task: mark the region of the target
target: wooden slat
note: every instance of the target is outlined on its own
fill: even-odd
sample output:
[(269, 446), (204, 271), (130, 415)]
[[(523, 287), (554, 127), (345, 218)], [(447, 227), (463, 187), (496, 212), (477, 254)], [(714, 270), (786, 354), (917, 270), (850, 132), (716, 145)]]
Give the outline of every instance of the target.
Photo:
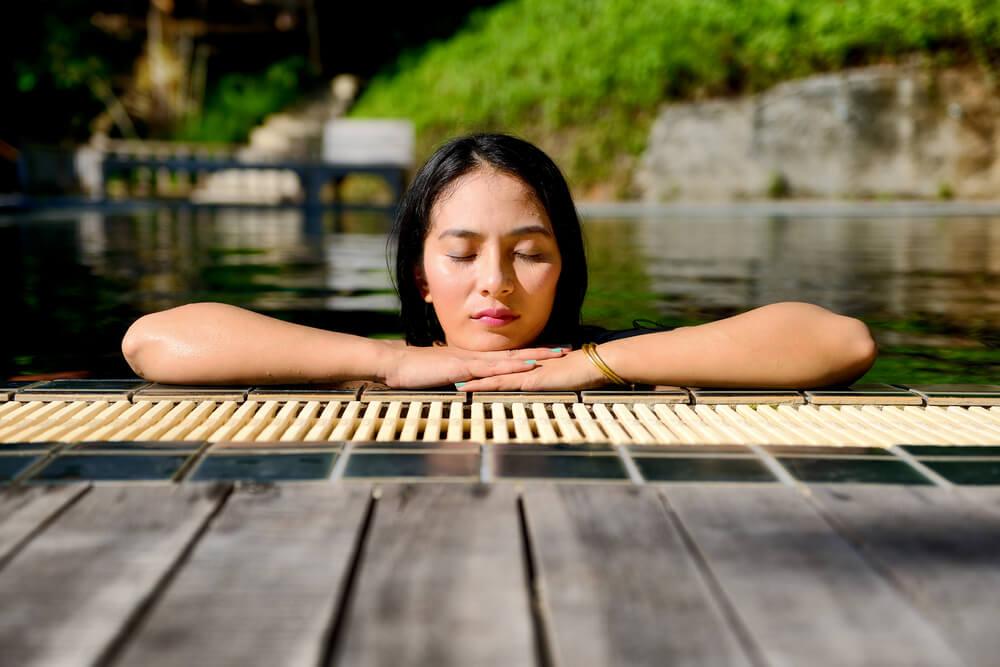
[(560, 432), (560, 441), (566, 443), (578, 443), (583, 441), (584, 437), (577, 428), (565, 405), (566, 404), (553, 404), (552, 409), (555, 421), (559, 428)]
[[(518, 442), (529, 443), (534, 440), (530, 423), (527, 414), (524, 403), (512, 403), (511, 408), (515, 431), (515, 436)], [(562, 404), (556, 404), (564, 410), (566, 407)]]
[(452, 401), (449, 405), (447, 424), (447, 429), (445, 438), (447, 441), (456, 442), (464, 440), (464, 421), (463, 404), (458, 401)]
[(813, 493), (816, 501), (852, 539), (860, 543), (866, 556), (886, 570), (928, 619), (938, 626), (954, 648), (970, 664), (994, 664), (1000, 651), (1000, 633), (996, 632), (1000, 608), (1000, 518), (947, 490), (934, 487), (839, 485), (835, 487), (815, 487)]
[(424, 427), (424, 431), (421, 439), (424, 441), (436, 441), (440, 439), (443, 409), (443, 403), (439, 401), (435, 401), (430, 403), (428, 410), (428, 416)]
[[(315, 422), (308, 430), (304, 438), (305, 441), (326, 441), (328, 436), (332, 436), (342, 405), (338, 400), (324, 405)], [(360, 404), (356, 403), (352, 404), (356, 406)]]
[(420, 428), (423, 402), (419, 401), (411, 401), (408, 406), (405, 419), (399, 440), (404, 441), (417, 441)]
[(442, 667), (449, 665), (524, 665), (536, 662), (528, 590), (525, 574), (515, 490), (506, 485), (486, 487), (451, 485), (387, 485), (376, 507), (341, 645), (338, 664), (361, 665), (427, 664)]
[[(351, 434), (355, 432), (355, 428), (361, 408), (367, 405), (356, 401), (351, 401), (347, 405), (343, 413), (330, 434), (328, 439), (332, 441), (351, 440)], [(377, 413), (380, 403), (375, 402), (375, 412)], [(368, 408), (371, 409), (371, 404), (368, 404)]]
[(393, 400), (388, 403), (387, 409), (374, 440), (382, 442), (391, 441), (396, 441), (396, 436), (402, 426), (400, 419), (402, 414), (403, 402), (399, 400)]
[(736, 488), (678, 485), (662, 491), (703, 554), (708, 565), (769, 665), (949, 665), (962, 664), (935, 628), (916, 612), (902, 595), (872, 569), (846, 540), (837, 534), (813, 507), (794, 489), (775, 487), (748, 487)]
[(71, 665), (94, 664), (149, 597), (222, 500), (219, 494), (203, 487), (107, 487), (93, 488), (40, 535), (32, 540), (0, 573), (0, 599), (7, 601), (0, 608), (0, 643), (4, 665)]
[(582, 403), (574, 403), (572, 406), (572, 411), (577, 421), (577, 424), (583, 432), (586, 441), (593, 443), (607, 442), (608, 438), (601, 429), (588, 410), (588, 406)]
[(749, 665), (734, 634), (667, 515), (658, 494), (651, 488), (569, 485), (532, 485), (524, 491), (525, 510), (545, 606), (550, 618), (558, 665)]
[(325, 649), (324, 639), (349, 572), (349, 565), (361, 531), (370, 497), (369, 488), (317, 485), (286, 485), (253, 492), (241, 491), (234, 493), (135, 637), (131, 638), (121, 657), (121, 664), (152, 666), (178, 665), (318, 665)]
[(473, 403), (470, 409), (470, 440), (474, 442), (482, 443), (486, 441), (486, 422), (483, 402)]
[(7, 489), (0, 494), (0, 562), (4, 561), (24, 540), (43, 527), (45, 523), (74, 501), (89, 487), (85, 484), (46, 487), (27, 487)]
[(509, 442), (510, 438), (507, 425), (507, 418), (505, 413), (504, 404), (499, 402), (490, 404), (491, 441), (498, 443), (505, 443)]
[(538, 402), (533, 402), (531, 405), (531, 412), (539, 438), (539, 442), (550, 444), (558, 443), (559, 439), (557, 434), (553, 427), (546, 410), (545, 404)]

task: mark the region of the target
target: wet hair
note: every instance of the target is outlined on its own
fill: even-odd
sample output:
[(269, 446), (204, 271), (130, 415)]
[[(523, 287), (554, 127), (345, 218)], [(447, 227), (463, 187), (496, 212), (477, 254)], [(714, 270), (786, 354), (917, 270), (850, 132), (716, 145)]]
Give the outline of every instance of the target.
[(548, 216), (562, 260), (552, 311), (545, 327), (536, 340), (540, 343), (560, 344), (575, 341), (579, 335), (581, 308), (587, 288), (587, 267), (580, 220), (564, 177), (553, 161), (541, 150), (527, 141), (503, 134), (475, 134), (454, 139), (439, 148), (418, 171), (402, 198), (390, 238), (390, 246), (395, 245), (395, 284), (401, 303), (401, 317), (407, 344), (426, 347), (446, 338), (432, 306), (423, 300), (414, 269), (422, 263), (424, 243), (431, 225), (430, 216), (435, 204), (458, 178), (481, 169), (493, 169), (517, 178), (529, 187)]

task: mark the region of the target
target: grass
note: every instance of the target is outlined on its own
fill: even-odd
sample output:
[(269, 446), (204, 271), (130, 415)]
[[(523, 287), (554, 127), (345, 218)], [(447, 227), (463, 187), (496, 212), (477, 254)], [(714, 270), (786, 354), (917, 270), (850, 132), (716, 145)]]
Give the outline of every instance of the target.
[(274, 63), (265, 71), (257, 74), (241, 73), (232, 73), (222, 76), (209, 95), (202, 112), (185, 120), (172, 134), (173, 139), (182, 141), (239, 143), (248, 139), (251, 130), (267, 116), (286, 107), (297, 99), (304, 86), (311, 82), (304, 58), (292, 57)]
[(475, 13), (455, 36), (407, 53), (370, 82), (351, 114), (360, 117), (407, 117), (416, 124), (420, 158), (445, 138), (468, 131), (505, 130), (535, 141), (554, 156), (578, 189), (604, 184), (614, 196), (626, 195), (631, 167), (645, 146), (650, 126), (660, 103), (758, 91), (784, 80), (847, 67), (896, 60), (911, 54), (926, 54), (930, 63), (950, 64), (977, 61), (988, 67), (1000, 59), (1000, 4), (992, 0), (512, 0)]

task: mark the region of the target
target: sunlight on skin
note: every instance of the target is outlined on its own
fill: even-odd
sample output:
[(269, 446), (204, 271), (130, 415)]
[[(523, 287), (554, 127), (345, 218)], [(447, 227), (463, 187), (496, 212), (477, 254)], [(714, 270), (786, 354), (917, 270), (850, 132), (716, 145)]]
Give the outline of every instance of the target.
[(561, 268), (561, 258), (550, 221), (531, 188), (517, 178), (491, 169), (474, 171), (458, 179), (434, 206), (422, 261), (417, 276), (424, 300), (433, 305), (448, 345), (470, 350), (484, 351), (520, 348), (532, 343), (544, 328), (551, 313)]

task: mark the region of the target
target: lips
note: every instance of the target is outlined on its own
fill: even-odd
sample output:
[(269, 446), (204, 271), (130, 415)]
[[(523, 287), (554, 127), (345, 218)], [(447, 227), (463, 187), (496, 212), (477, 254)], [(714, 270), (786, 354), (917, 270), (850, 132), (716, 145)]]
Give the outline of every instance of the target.
[(473, 319), (488, 326), (502, 326), (518, 319), (519, 315), (515, 314), (512, 310), (505, 308), (494, 308), (482, 310), (473, 315)]

